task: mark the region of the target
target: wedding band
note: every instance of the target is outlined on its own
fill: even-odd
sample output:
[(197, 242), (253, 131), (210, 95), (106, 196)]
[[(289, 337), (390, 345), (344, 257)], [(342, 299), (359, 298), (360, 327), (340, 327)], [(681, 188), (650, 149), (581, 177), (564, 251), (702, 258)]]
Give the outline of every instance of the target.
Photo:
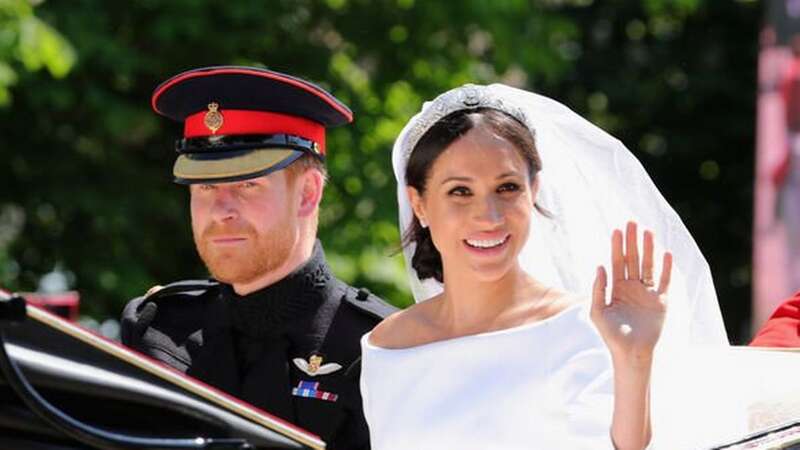
[(653, 277), (653, 272), (652, 267), (645, 267), (642, 274), (641, 281), (646, 287), (654, 287), (655, 283)]

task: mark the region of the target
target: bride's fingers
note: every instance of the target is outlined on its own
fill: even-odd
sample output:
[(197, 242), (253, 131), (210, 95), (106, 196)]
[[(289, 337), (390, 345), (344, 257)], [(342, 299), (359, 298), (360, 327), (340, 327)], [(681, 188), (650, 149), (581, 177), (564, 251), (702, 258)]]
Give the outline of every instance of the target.
[(669, 286), (671, 277), (672, 263), (672, 254), (669, 252), (665, 252), (663, 259), (662, 270), (661, 276), (658, 289), (658, 294), (667, 294)]
[(655, 285), (653, 269), (654, 238), (652, 232), (648, 230), (644, 231), (643, 247), (642, 270), (642, 282), (648, 287), (654, 287)]
[(612, 233), (611, 246), (612, 278), (613, 282), (624, 280), (625, 276), (625, 270), (624, 266), (625, 262), (622, 250), (622, 232), (616, 228)]
[(627, 223), (626, 232), (626, 242), (625, 257), (628, 279), (635, 280), (640, 280), (640, 267), (637, 237), (637, 224), (632, 221)]
[(602, 266), (598, 266), (592, 292), (592, 310), (599, 313), (606, 306), (606, 302), (605, 298), (606, 296), (607, 278), (605, 268)]

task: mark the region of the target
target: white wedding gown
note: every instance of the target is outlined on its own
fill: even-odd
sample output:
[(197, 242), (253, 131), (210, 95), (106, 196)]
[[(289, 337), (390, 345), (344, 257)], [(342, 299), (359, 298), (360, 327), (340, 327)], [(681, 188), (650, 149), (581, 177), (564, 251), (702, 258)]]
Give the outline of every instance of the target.
[(613, 448), (609, 436), (613, 405), (613, 382), (610, 355), (588, 316), (589, 301), (571, 307), (545, 320), (504, 330), (473, 335), (402, 349), (384, 349), (371, 344), (367, 333), (362, 339), (363, 359), (361, 385), (366, 418), (369, 426), (373, 450), (427, 450), (600, 449)]
[[(361, 391), (373, 450), (418, 450), (611, 449), (610, 428), (613, 411), (613, 372), (609, 353), (588, 315), (590, 301), (584, 301), (540, 322), (402, 349), (384, 349), (369, 343), (370, 333), (362, 337)], [(673, 450), (713, 448), (742, 438), (751, 433), (797, 420), (800, 415), (800, 383), (795, 382), (800, 369), (800, 355), (744, 348), (687, 348), (681, 353), (669, 353), (653, 370), (652, 409), (653, 438), (648, 449)]]

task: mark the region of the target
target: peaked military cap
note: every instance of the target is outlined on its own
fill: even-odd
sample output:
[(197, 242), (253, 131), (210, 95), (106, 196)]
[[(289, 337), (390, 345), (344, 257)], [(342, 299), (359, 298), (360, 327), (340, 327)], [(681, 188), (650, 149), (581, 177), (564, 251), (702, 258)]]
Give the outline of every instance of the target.
[(184, 124), (183, 138), (176, 141), (176, 149), (179, 154), (173, 169), (176, 183), (184, 184), (235, 181), (261, 176), (286, 167), (307, 152), (324, 161), (325, 151), (325, 129), (352, 122), (353, 115), (349, 108), (323, 89), (305, 80), (265, 69), (235, 66), (217, 66), (186, 71), (171, 78), (157, 87), (152, 96), (152, 107), (157, 113)]

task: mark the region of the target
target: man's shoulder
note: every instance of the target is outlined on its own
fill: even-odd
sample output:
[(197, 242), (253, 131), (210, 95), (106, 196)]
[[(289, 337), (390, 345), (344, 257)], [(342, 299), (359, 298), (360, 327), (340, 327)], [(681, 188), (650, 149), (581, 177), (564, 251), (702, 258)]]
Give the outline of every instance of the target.
[(161, 286), (155, 286), (147, 291), (144, 295), (130, 300), (123, 310), (121, 324), (123, 342), (127, 344), (135, 340), (144, 333), (146, 329), (157, 323), (161, 323), (171, 328), (184, 328), (181, 324), (191, 327), (199, 326), (206, 303), (204, 300), (209, 296), (216, 295), (220, 284), (216, 281), (208, 279), (200, 280), (183, 280)]
[(334, 361), (345, 366), (344, 374), (348, 380), (355, 380), (356, 386), (360, 370), (360, 357), (361, 353), (360, 340), (363, 335), (370, 331), (387, 316), (395, 312), (398, 309), (365, 288), (356, 288), (336, 279), (335, 289), (331, 291), (333, 296), (331, 305), (336, 305), (328, 311), (329, 317), (325, 322), (324, 338), (320, 350), (329, 361)]
[(124, 309), (123, 317), (139, 318), (139, 316), (149, 316), (148, 309), (159, 308), (167, 309), (178, 308), (190, 308), (199, 306), (203, 297), (217, 293), (220, 285), (216, 280), (208, 279), (199, 279), (197, 280), (183, 280), (164, 285), (158, 285), (151, 288), (143, 295), (130, 300)]
[(219, 288), (220, 283), (213, 279), (192, 279), (190, 280), (182, 280), (170, 283), (166, 285), (156, 285), (149, 289), (146, 294), (142, 297), (151, 301), (158, 301), (162, 299), (173, 299), (179, 297), (196, 297), (207, 294), (208, 292)]
[(330, 320), (327, 325), (326, 340), (330, 343), (336, 342), (336, 346), (342, 346), (349, 353), (356, 355), (360, 354), (359, 342), (362, 335), (370, 331), (387, 316), (395, 312), (398, 309), (364, 288), (355, 288), (337, 280), (338, 285), (336, 291), (339, 298), (334, 309), (330, 310)]
[(372, 293), (367, 288), (357, 288), (340, 281), (341, 287), (344, 291), (341, 299), (343, 307), (348, 311), (362, 316), (373, 323), (373, 326), (399, 309), (380, 297)]

